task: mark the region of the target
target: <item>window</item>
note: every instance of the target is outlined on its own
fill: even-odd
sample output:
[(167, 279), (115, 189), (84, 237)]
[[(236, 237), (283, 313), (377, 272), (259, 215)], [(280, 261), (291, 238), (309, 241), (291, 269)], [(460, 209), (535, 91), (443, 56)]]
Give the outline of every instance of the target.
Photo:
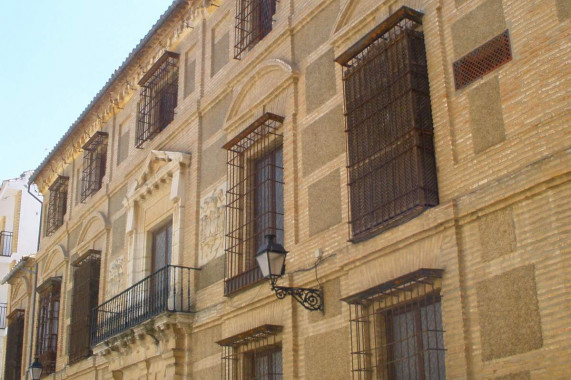
[(453, 63), (453, 67), (456, 90), (462, 89), (480, 78), (498, 68), (511, 60), (512, 58), (510, 38), (508, 29)]
[(10, 257), (12, 254), (12, 243), (13, 233), (8, 231), (0, 231), (0, 255), (6, 257)]
[(249, 50), (266, 36), (272, 29), (273, 16), (276, 14), (276, 0), (237, 0), (236, 9), (235, 46), (235, 58), (239, 59), (242, 53)]
[(72, 302), (70, 327), (69, 348), (69, 363), (72, 364), (91, 356), (90, 342), (91, 326), (92, 322), (91, 311), (98, 306), (98, 298), (100, 267), (100, 251), (90, 250), (73, 264), (75, 268), (73, 275), (74, 280)]
[(39, 297), (38, 322), (36, 340), (36, 355), (43, 366), (43, 374), (46, 375), (55, 372), (57, 353), (58, 327), (60, 301), (61, 277), (52, 277), (46, 281), (37, 289)]
[(278, 132), (284, 118), (274, 114), (266, 113), (224, 146), (228, 153), (227, 169), (228, 171), (226, 253), (225, 294), (230, 294), (262, 279), (261, 273), (255, 261), (254, 257), (266, 234), (276, 235), (277, 241), (283, 244), (284, 240), (283, 170), (282, 135)]
[(25, 312), (21, 309), (16, 309), (7, 316), (8, 320), (8, 329), (6, 347), (7, 347), (6, 354), (4, 373), (4, 380), (21, 380), (21, 375), (22, 355), (24, 339), (24, 318)]
[(67, 202), (68, 184), (69, 178), (64, 176), (58, 176), (58, 177), (49, 188), (49, 198), (46, 229), (46, 236), (52, 235), (63, 223), (67, 208)]
[(270, 325), (265, 325), (237, 335), (217, 342), (223, 349), (222, 357), (223, 367), (223, 380), (281, 380), (283, 377), (283, 366), (281, 342), (281, 336), (282, 326)]
[(408, 8), (403, 7), (336, 59), (343, 67), (347, 139), (348, 177), (350, 202), (349, 209), (350, 234), (352, 241), (364, 240), (383, 230), (404, 222), (418, 215), (428, 208), (438, 204), (436, 172), (433, 144), (433, 130), (424, 39), (421, 29), (422, 14)]
[(142, 89), (138, 106), (138, 114), (136, 140), (136, 147), (140, 149), (146, 141), (150, 140), (167, 127), (174, 118), (175, 110), (177, 106), (178, 88), (178, 70), (179, 54), (167, 51), (150, 69), (139, 82)]
[(81, 198), (81, 202), (85, 202), (86, 199), (98, 191), (102, 185), (102, 180), (105, 174), (106, 169), (107, 143), (108, 134), (104, 132), (96, 132), (87, 142), (83, 147), (84, 153), (82, 176)]
[(445, 353), (441, 312), (440, 291), (440, 280), (443, 270), (431, 269), (421, 269), (358, 294), (344, 299), (350, 306), (352, 369), (353, 379), (372, 379), (395, 380), (407, 379), (436, 380), (445, 379)]

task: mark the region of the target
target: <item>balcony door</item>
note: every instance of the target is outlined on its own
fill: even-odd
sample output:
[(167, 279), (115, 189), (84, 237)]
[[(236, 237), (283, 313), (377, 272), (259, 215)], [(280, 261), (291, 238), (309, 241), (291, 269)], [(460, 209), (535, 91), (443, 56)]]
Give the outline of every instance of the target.
[(154, 273), (164, 267), (170, 264), (171, 260), (172, 252), (172, 221), (167, 224), (154, 232), (152, 238), (152, 263), (151, 272)]
[(151, 288), (151, 293), (149, 299), (149, 310), (152, 315), (165, 311), (168, 304), (170, 278), (168, 265), (170, 265), (172, 253), (172, 222), (169, 222), (168, 224), (153, 232), (152, 239), (152, 262), (151, 269), (152, 273), (149, 284)]

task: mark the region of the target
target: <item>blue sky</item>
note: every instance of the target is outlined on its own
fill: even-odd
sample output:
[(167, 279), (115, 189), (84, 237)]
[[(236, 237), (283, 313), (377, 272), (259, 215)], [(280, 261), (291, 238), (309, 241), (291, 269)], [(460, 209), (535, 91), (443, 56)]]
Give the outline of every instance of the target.
[(49, 1), (31, 0), (26, 1), (10, 0), (0, 0), (0, 116), (0, 180), (16, 177), (26, 170), (35, 169), (46, 156), (140, 40), (171, 4), (173, 0), (53, 0)]

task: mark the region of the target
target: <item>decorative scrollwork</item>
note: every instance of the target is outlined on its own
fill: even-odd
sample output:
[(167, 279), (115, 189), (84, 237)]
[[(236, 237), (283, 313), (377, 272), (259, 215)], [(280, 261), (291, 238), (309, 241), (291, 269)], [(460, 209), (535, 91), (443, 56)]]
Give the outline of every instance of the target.
[(302, 306), (308, 310), (313, 311), (322, 310), (323, 306), (322, 295), (320, 289), (304, 288), (284, 287), (280, 286), (276, 286), (272, 283), (272, 288), (276, 294), (278, 299), (284, 299), (288, 295), (292, 296), (295, 300), (299, 302)]

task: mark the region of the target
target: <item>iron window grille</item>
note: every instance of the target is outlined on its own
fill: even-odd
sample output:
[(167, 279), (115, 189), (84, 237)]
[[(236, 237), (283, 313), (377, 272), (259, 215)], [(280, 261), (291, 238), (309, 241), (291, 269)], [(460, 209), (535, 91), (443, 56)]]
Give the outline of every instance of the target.
[(138, 106), (137, 132), (136, 135), (136, 147), (140, 149), (145, 142), (152, 139), (169, 125), (174, 120), (175, 110), (177, 106), (178, 90), (179, 64), (179, 54), (167, 51), (163, 55), (143, 77), (139, 82), (142, 89)]
[(279, 131), (285, 118), (271, 113), (266, 113), (223, 147), (227, 150), (227, 175), (228, 181), (226, 219), (226, 230), (225, 295), (230, 294), (263, 279), (254, 257), (258, 249), (264, 242), (264, 235), (269, 234), (276, 235), (276, 240), (283, 244), (284, 240), (284, 216), (283, 193), (284, 188), (282, 143), (284, 138)]
[(0, 231), (0, 252), (1, 256), (7, 257), (11, 257), (12, 253), (12, 243), (13, 233), (8, 231)]
[(242, 53), (248, 51), (272, 31), (273, 16), (276, 14), (276, 4), (277, 0), (237, 0), (236, 7), (235, 45), (235, 59), (240, 59)]
[(4, 372), (4, 380), (21, 380), (21, 370), (23, 349), (24, 337), (24, 325), (25, 321), (24, 318), (25, 312), (21, 309), (16, 309), (7, 316), (8, 322), (8, 330), (7, 334), (6, 345), (9, 349), (6, 350), (6, 354)]
[(509, 30), (506, 30), (458, 60), (453, 64), (453, 68), (456, 90), (462, 89), (480, 78), (512, 60), (512, 56)]
[(352, 378), (361, 380), (380, 379), (386, 380), (403, 379), (436, 380), (445, 379), (445, 352), (441, 312), (440, 280), (443, 270), (431, 269), (422, 269), (345, 299), (350, 307), (352, 374)]
[(107, 147), (108, 134), (104, 132), (98, 131), (91, 137), (83, 147), (84, 153), (83, 166), (81, 182), (81, 202), (85, 202), (86, 199), (97, 192), (102, 186), (102, 180), (105, 174), (106, 169)]
[(283, 364), (281, 342), (280, 334), (282, 330), (282, 326), (272, 325), (264, 325), (259, 327), (226, 339), (216, 342), (222, 346), (223, 380), (281, 380), (283, 377)]
[(52, 277), (39, 286), (37, 290), (39, 294), (39, 303), (38, 322), (36, 340), (36, 355), (43, 366), (43, 374), (47, 375), (55, 372), (57, 353), (58, 327), (60, 303), (61, 277)]
[(46, 231), (46, 236), (52, 235), (63, 223), (67, 208), (68, 182), (70, 177), (63, 176), (59, 176), (49, 188), (50, 195), (49, 196)]
[(407, 7), (402, 7), (336, 60), (343, 68), (346, 121), (348, 181), (350, 198), (349, 211), (349, 232), (352, 241), (359, 241), (413, 218), (428, 208), (438, 204), (437, 179), (433, 143), (433, 129), (424, 39), (421, 29), (422, 14)]
[(91, 250), (74, 262), (75, 270), (73, 276), (74, 280), (72, 302), (69, 345), (69, 363), (72, 364), (92, 355), (90, 345), (92, 315), (91, 311), (98, 306), (99, 284), (101, 258), (100, 251)]

